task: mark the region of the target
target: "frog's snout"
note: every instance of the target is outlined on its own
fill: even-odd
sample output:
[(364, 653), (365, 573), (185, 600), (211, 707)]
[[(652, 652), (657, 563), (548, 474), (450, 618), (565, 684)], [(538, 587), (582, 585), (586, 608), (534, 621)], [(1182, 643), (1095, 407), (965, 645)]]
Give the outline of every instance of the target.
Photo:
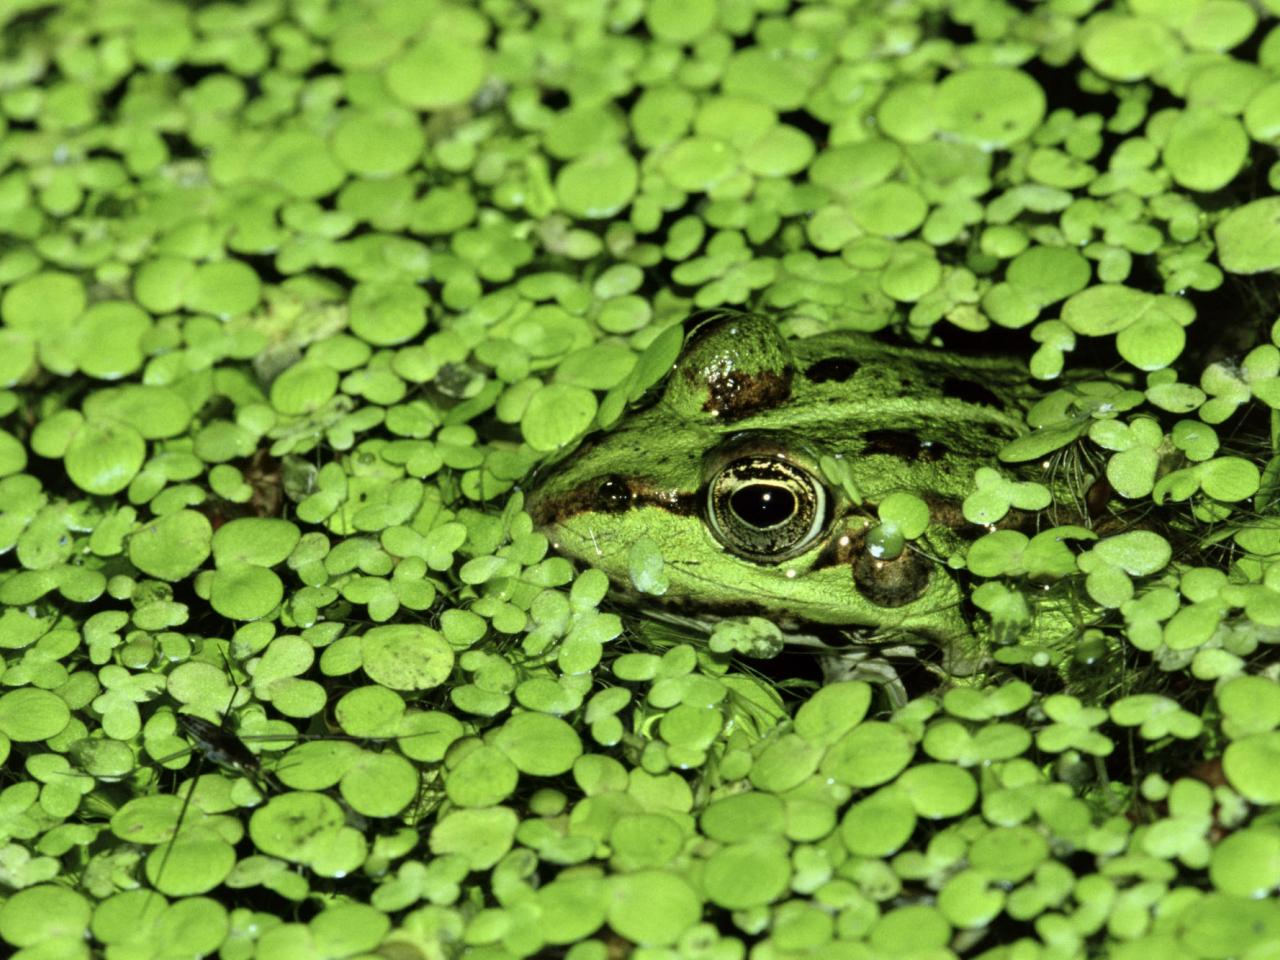
[(525, 510), (531, 517), (535, 528), (541, 528), (546, 524), (545, 507), (545, 499), (541, 497), (538, 491), (534, 490), (529, 493), (525, 502)]
[(554, 482), (534, 487), (525, 506), (536, 526), (541, 528), (562, 522), (580, 513), (621, 513), (633, 505), (635, 493), (629, 480), (621, 475), (610, 473), (592, 478), (567, 488), (556, 490)]

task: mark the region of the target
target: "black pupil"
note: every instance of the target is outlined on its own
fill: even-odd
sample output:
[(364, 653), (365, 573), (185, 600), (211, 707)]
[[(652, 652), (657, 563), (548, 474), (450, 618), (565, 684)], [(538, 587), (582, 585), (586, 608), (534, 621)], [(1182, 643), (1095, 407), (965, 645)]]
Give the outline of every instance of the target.
[(744, 486), (733, 493), (730, 498), (731, 509), (744, 522), (761, 529), (765, 529), (778, 525), (791, 517), (796, 509), (796, 501), (794, 495), (785, 488), (769, 484), (756, 483)]

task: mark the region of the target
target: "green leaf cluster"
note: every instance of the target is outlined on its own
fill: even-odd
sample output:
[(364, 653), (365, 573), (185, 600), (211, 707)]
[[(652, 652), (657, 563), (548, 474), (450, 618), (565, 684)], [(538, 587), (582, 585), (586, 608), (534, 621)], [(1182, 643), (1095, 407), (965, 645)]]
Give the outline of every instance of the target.
[[(568, 4), (262, 0), (239, 4), (59, 0), (0, 8), (0, 752), (0, 940), (19, 957), (463, 956), (740, 960), (744, 957), (1264, 957), (1280, 935), (1280, 691), (1274, 657), (1280, 623), (1280, 339), (1265, 281), (1280, 266), (1275, 149), (1280, 140), (1280, 5), (1273, 0), (800, 4), (703, 0)], [(605, 575), (558, 558), (522, 507), (533, 470), (646, 398), (671, 370), (690, 311), (729, 305), (776, 315), (787, 336), (887, 331), (919, 342), (978, 334), (1028, 358), (1029, 430), (977, 474), (962, 517), (988, 528), (954, 556), (995, 663), (986, 680), (896, 702), (861, 681), (773, 683), (754, 669), (785, 647), (786, 633), (764, 617), (726, 617), (698, 641), (614, 606)], [(920, 548), (931, 505), (905, 492), (875, 505), (874, 548), (887, 558)], [(644, 538), (628, 546), (633, 587), (658, 601), (666, 588), (662, 554)], [(827, 458), (827, 478), (861, 506), (847, 463)]]

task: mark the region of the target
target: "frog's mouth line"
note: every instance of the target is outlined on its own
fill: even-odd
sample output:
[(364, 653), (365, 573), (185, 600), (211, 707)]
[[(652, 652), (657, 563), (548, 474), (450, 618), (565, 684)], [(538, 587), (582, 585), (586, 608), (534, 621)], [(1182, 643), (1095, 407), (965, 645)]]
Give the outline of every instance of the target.
[[(893, 630), (882, 622), (834, 623), (795, 603), (795, 598), (781, 582), (776, 590), (758, 584), (751, 595), (739, 600), (700, 601), (694, 596), (657, 595), (638, 592), (625, 576), (614, 575), (610, 578), (628, 605), (669, 614), (699, 624), (701, 629), (709, 630), (719, 618), (746, 615), (760, 615), (762, 604), (770, 606), (769, 618), (787, 633), (803, 630), (833, 631)], [(612, 532), (601, 534), (592, 523), (573, 523), (571, 519), (557, 524), (561, 531), (570, 535), (581, 546), (569, 552), (590, 563), (594, 559), (615, 565), (631, 544)], [(935, 604), (926, 609), (899, 608), (904, 620), (912, 620), (912, 626), (899, 628), (925, 642), (938, 642), (948, 639), (948, 630), (930, 630), (927, 621), (966, 607), (962, 597), (952, 601)], [(708, 595), (726, 584), (698, 573), (701, 561), (665, 558), (665, 564), (685, 579), (706, 585)], [(847, 560), (824, 564), (824, 569), (847, 565)], [(798, 575), (819, 570), (816, 562)], [(848, 587), (853, 591), (855, 587), (851, 570)], [(882, 613), (889, 615), (892, 608), (881, 607)], [(553, 547), (560, 550), (553, 537)]]
[[(672, 598), (666, 602), (692, 609), (703, 609), (714, 610), (719, 614), (729, 616), (743, 614), (758, 613), (761, 605), (745, 599), (736, 608), (734, 603), (716, 602), (712, 604), (702, 604), (682, 598)], [(754, 594), (772, 603), (775, 610), (785, 611), (784, 616), (792, 619), (795, 623), (813, 626), (831, 625), (825, 622), (808, 617), (793, 609), (788, 610), (786, 604), (794, 599), (787, 593), (758, 588)], [(695, 569), (699, 563), (695, 561), (667, 560), (666, 564), (679, 570), (682, 575), (692, 580), (696, 580), (711, 586), (718, 586), (718, 582), (702, 576)], [(941, 604), (922, 611), (913, 611), (913, 616), (935, 616), (946, 610), (954, 609), (961, 603), (957, 601)], [(860, 625), (854, 624), (849, 626), (875, 627), (880, 625), (869, 623)], [(659, 596), (651, 598), (659, 603), (664, 603), (664, 597)]]

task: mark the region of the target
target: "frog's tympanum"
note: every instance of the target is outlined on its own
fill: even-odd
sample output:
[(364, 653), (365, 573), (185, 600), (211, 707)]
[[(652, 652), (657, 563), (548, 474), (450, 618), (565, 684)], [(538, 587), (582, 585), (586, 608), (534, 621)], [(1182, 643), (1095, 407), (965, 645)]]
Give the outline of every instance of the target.
[[(1016, 360), (956, 357), (937, 351), (888, 346), (861, 335), (844, 333), (787, 341), (767, 317), (722, 313), (693, 328), (657, 402), (629, 413), (616, 428), (596, 435), (540, 478), (528, 504), (535, 520), (561, 552), (599, 568), (626, 590), (632, 544), (646, 537), (660, 548), (669, 585), (662, 596), (645, 599), (682, 619), (757, 613), (792, 631), (837, 628), (894, 642), (941, 643), (954, 674), (972, 671), (979, 659), (957, 576), (945, 561), (986, 529), (964, 522), (960, 508), (978, 466), (991, 465), (1000, 446), (1024, 430), (1018, 395), (1025, 376)], [(931, 510), (928, 530), (890, 560), (869, 537), (882, 498), (899, 491), (917, 495)]]

